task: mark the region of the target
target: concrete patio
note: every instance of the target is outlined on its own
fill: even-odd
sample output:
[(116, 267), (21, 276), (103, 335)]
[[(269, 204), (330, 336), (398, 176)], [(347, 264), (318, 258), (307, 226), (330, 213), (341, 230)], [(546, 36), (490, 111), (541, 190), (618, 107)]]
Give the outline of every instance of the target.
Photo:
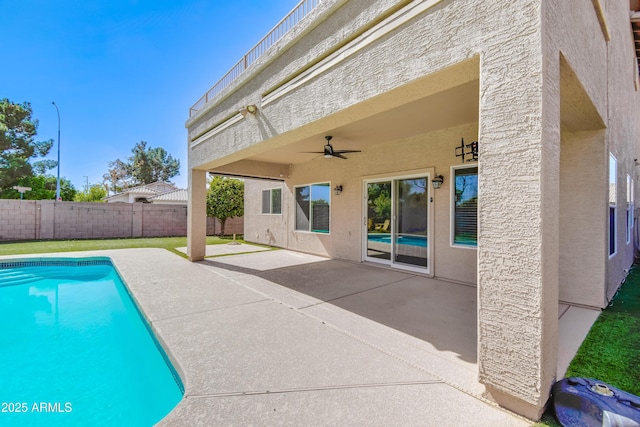
[[(340, 308), (364, 318), (386, 326), (420, 340), (416, 345), (429, 354), (419, 356), (423, 366), (437, 372), (440, 377), (462, 389), (481, 395), (485, 389), (477, 381), (477, 289), (473, 286), (433, 279), (420, 275), (365, 263), (361, 264), (336, 260), (290, 251), (277, 251), (269, 253), (250, 253), (250, 246), (244, 249), (238, 248), (237, 253), (247, 252), (243, 256), (207, 258), (203, 263), (214, 267), (219, 274), (233, 279), (255, 289), (259, 287), (259, 278), (297, 292), (279, 295), (289, 304), (299, 310), (316, 315), (327, 316), (335, 308)], [(557, 377), (562, 378), (567, 368), (600, 311), (581, 307), (559, 304), (559, 342)], [(207, 255), (229, 254), (229, 249), (208, 246)], [(448, 366), (438, 364), (443, 359), (453, 364)], [(301, 294), (313, 299), (299, 300)]]
[[(194, 264), (161, 249), (123, 250), (49, 255), (77, 257), (101, 255), (111, 257), (170, 356), (186, 387), (183, 401), (159, 424), (170, 426), (251, 425), (352, 425), (525, 426), (531, 423), (496, 406), (483, 395), (484, 387), (476, 381), (476, 288), (378, 267), (334, 260), (283, 250), (213, 257)], [(573, 324), (585, 329), (584, 317), (573, 316)]]

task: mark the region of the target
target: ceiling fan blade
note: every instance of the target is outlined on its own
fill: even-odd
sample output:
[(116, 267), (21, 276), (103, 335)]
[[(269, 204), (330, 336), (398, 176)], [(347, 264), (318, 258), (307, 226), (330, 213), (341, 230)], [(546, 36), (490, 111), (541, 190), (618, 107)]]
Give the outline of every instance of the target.
[(300, 152), (303, 153), (318, 154), (322, 154), (326, 158), (337, 157), (343, 159), (348, 159), (341, 154), (348, 153), (358, 153), (362, 150), (335, 150), (331, 144), (332, 136), (324, 136), (327, 142), (324, 146), (324, 152)]

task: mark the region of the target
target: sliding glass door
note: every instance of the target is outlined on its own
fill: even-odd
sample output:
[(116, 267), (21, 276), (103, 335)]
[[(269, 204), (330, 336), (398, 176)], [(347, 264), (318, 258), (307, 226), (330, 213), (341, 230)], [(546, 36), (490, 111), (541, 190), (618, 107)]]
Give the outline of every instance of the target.
[(428, 193), (426, 176), (421, 178), (403, 179), (395, 181), (396, 187), (394, 202), (396, 214), (395, 213), (394, 229), (395, 233), (393, 253), (395, 263), (427, 268), (427, 234), (428, 230), (427, 223), (427, 199)]
[(367, 226), (366, 257), (376, 260), (391, 261), (391, 235), (392, 205), (391, 201), (392, 191), (392, 181), (382, 181), (378, 182), (366, 183), (367, 199)]
[(428, 271), (429, 195), (429, 179), (428, 175), (369, 181), (365, 181), (366, 206), (364, 256), (365, 260), (404, 267), (424, 271)]

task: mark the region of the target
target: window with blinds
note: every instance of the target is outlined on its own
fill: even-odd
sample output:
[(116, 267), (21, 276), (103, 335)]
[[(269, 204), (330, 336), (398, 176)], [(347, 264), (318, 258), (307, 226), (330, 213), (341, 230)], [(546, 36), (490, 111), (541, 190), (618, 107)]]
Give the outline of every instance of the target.
[(308, 231), (316, 233), (329, 233), (330, 227), (330, 183), (320, 183), (295, 188), (296, 208), (296, 223), (295, 230), (300, 231)]
[(612, 256), (616, 253), (617, 245), (616, 235), (617, 233), (617, 220), (616, 222), (617, 214), (617, 160), (615, 156), (610, 153), (609, 176), (609, 255)]
[(452, 198), (452, 244), (471, 247), (477, 245), (477, 213), (478, 191), (478, 166), (472, 166), (470, 167), (459, 167), (452, 169), (452, 187), (453, 191)]
[(278, 188), (263, 190), (262, 193), (262, 214), (282, 214), (282, 189)]
[(262, 193), (262, 214), (270, 214), (271, 206), (270, 207), (271, 194), (271, 190), (263, 190)]

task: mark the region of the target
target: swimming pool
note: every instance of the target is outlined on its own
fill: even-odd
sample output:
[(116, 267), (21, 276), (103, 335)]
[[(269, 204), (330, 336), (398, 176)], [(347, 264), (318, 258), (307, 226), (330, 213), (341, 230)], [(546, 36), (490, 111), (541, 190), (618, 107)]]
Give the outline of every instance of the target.
[[(427, 236), (406, 235), (396, 236), (396, 243), (400, 245), (427, 247)], [(391, 242), (391, 234), (369, 234), (367, 239), (371, 242), (374, 242), (390, 244)]]
[(168, 414), (182, 399), (183, 389), (182, 383), (143, 318), (109, 259), (105, 258), (84, 259), (20, 260), (0, 261), (0, 422), (4, 426), (100, 426), (151, 426)]

